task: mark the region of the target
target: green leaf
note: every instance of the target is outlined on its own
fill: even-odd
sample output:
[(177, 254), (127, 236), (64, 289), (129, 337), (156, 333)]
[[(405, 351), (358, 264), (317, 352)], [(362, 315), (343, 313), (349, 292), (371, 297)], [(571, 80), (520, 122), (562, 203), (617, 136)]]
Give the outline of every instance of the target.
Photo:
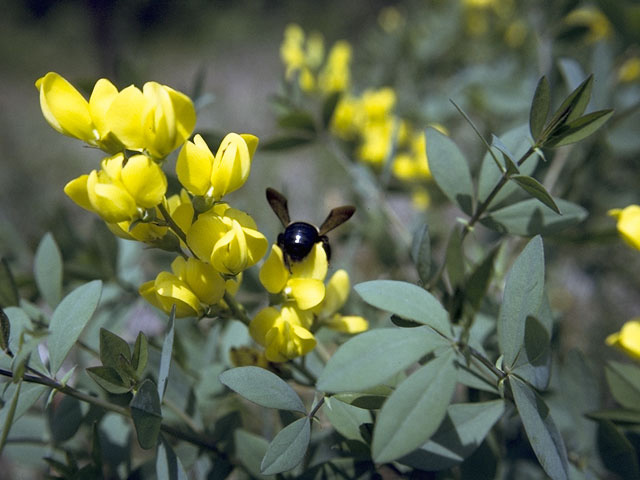
[(537, 141), (542, 133), (550, 108), (550, 87), (547, 79), (544, 75), (539, 81), (534, 94), (531, 107), (529, 119), (529, 125), (531, 134), (534, 140)]
[(538, 317), (531, 316), (527, 316), (524, 328), (524, 342), (514, 366), (512, 368), (512, 372), (529, 383), (536, 388), (543, 390), (547, 388), (550, 379), (551, 365), (551, 339), (552, 321), (551, 312), (546, 295), (545, 295), (538, 313)]
[(412, 259), (416, 268), (420, 281), (424, 284), (428, 283), (430, 277), (431, 267), (431, 244), (429, 234), (429, 229), (428, 224), (425, 223), (416, 233), (413, 238), (413, 244), (411, 253)]
[(362, 298), (366, 302), (375, 307), (395, 314), (403, 318), (416, 321), (423, 324), (428, 325), (444, 335), (450, 335), (451, 327), (447, 312), (433, 295), (422, 288), (410, 283), (388, 280), (375, 280), (354, 285), (354, 289)]
[(579, 205), (560, 199), (555, 200), (563, 214), (559, 215), (547, 207), (542, 205), (535, 199), (528, 199), (494, 211), (482, 218), (481, 223), (487, 227), (501, 233), (508, 233), (521, 236), (548, 235), (556, 233), (579, 223), (587, 217), (587, 211)]
[(131, 413), (135, 428), (139, 445), (144, 449), (149, 449), (155, 447), (157, 443), (162, 421), (162, 414), (160, 404), (160, 399), (157, 388), (153, 381), (146, 379), (140, 386), (130, 405)]
[(536, 316), (542, 304), (544, 292), (544, 252), (541, 238), (537, 236), (530, 241), (515, 261), (506, 277), (504, 293), (497, 324), (500, 351), (504, 356), (504, 364), (509, 367), (513, 366), (524, 344), (525, 338), (525, 327), (527, 316)]
[(19, 295), (16, 284), (7, 259), (3, 256), (0, 260), (0, 307), (19, 306)]
[(510, 376), (509, 380), (515, 403), (528, 438), (535, 454), (546, 474), (554, 480), (568, 480), (568, 465), (566, 449), (562, 438), (550, 414), (549, 409), (542, 399), (532, 388), (515, 376)]
[(596, 131), (610, 119), (614, 112), (611, 108), (590, 113), (573, 121), (558, 129), (554, 133), (544, 144), (544, 146), (562, 146), (575, 143), (589, 136)]
[[(10, 431), (14, 421), (16, 418), (15, 414), (17, 409), (20, 392), (22, 385), (22, 379), (21, 379), (16, 385), (12, 397), (11, 402), (8, 409), (3, 408), (2, 410), (4, 414), (4, 420), (2, 428), (2, 433), (0, 437), (0, 455), (4, 449)], [(6, 410), (6, 413), (3, 411)]]
[(438, 428), (446, 414), (456, 383), (455, 351), (451, 349), (441, 356), (432, 360), (405, 379), (386, 401), (380, 412), (374, 429), (372, 447), (372, 456), (376, 463), (389, 462), (409, 453), (424, 444)]
[(219, 375), (220, 382), (247, 399), (259, 405), (269, 408), (295, 411), (305, 414), (306, 410), (302, 401), (296, 392), (283, 380), (273, 373), (265, 369), (253, 366), (248, 366), (230, 369), (224, 372)]
[(59, 444), (71, 438), (75, 435), (83, 421), (83, 416), (79, 400), (70, 396), (62, 395), (58, 402), (50, 406), (48, 418), (52, 439), (55, 444)]
[[(499, 137), (494, 136), (491, 149), (495, 155), (501, 157), (502, 170), (497, 168), (493, 159), (489, 152), (484, 155), (481, 166), (478, 181), (478, 202), (484, 202), (490, 193), (500, 180), (503, 171), (507, 170), (506, 158), (519, 159), (528, 151), (532, 144), (527, 125), (522, 125), (504, 133)], [(490, 208), (498, 205), (519, 189), (515, 183), (508, 182), (496, 195), (490, 204)], [(539, 159), (538, 154), (534, 154), (518, 167), (520, 174), (532, 175), (538, 163)]]
[(131, 355), (130, 347), (126, 341), (117, 335), (101, 327), (100, 332), (100, 358), (103, 366), (120, 370), (120, 363), (119, 359), (122, 355), (125, 359), (129, 359)]
[(505, 414), (505, 403), (502, 399), (487, 402), (463, 404), (453, 404), (448, 407), (447, 414), (439, 428), (427, 443), (399, 460), (403, 464), (426, 471), (434, 471), (452, 467), (460, 463), (474, 452), (482, 442), (495, 423)]
[(267, 139), (261, 146), (261, 151), (277, 151), (295, 148), (309, 143), (314, 139), (306, 136), (283, 136)]
[(166, 390), (170, 367), (173, 350), (174, 334), (175, 324), (174, 326), (175, 314), (175, 303), (170, 311), (168, 330), (165, 336), (163, 343), (160, 363), (158, 375), (158, 395), (161, 401)]
[(610, 409), (606, 410), (591, 411), (586, 415), (590, 418), (598, 420), (609, 420), (616, 423), (621, 423), (625, 424), (629, 423), (636, 424), (640, 424), (640, 413), (638, 410), (616, 409)]
[(97, 366), (95, 367), (90, 367), (86, 369), (87, 374), (102, 388), (108, 392), (114, 394), (121, 394), (129, 392), (134, 387), (129, 383), (124, 381), (116, 369), (112, 367)]
[(102, 281), (97, 280), (88, 283), (77, 288), (70, 293), (62, 300), (53, 313), (49, 326), (50, 334), (48, 340), (48, 345), (50, 357), (50, 371), (55, 376), (67, 355), (77, 340), (96, 309), (100, 298), (102, 287)]
[(10, 335), (11, 331), (11, 327), (9, 318), (2, 308), (0, 308), (0, 347), (3, 351), (7, 352), (9, 348)]
[(528, 193), (550, 208), (558, 214), (561, 214), (561, 212), (553, 199), (542, 184), (532, 177), (524, 175), (513, 175), (509, 178), (514, 181)]
[(492, 249), (484, 259), (473, 271), (468, 278), (465, 288), (465, 295), (466, 299), (474, 311), (478, 310), (484, 297), (492, 278), (494, 262), (496, 256), (499, 250), (499, 246)]
[(342, 92), (334, 92), (328, 96), (323, 103), (322, 108), (322, 117), (323, 127), (326, 128), (330, 125), (336, 107), (338, 103), (342, 97)]
[(131, 364), (135, 371), (138, 378), (141, 377), (146, 367), (148, 360), (148, 340), (141, 330), (137, 337), (134, 348), (132, 356)]
[(242, 464), (254, 478), (274, 478), (271, 476), (262, 475), (260, 470), (261, 466), (261, 462), (270, 444), (264, 438), (239, 428), (234, 431), (234, 443), (236, 456)]
[(464, 284), (465, 274), (464, 254), (463, 252), (461, 230), (458, 228), (454, 227), (450, 234), (447, 246), (445, 258), (445, 263), (448, 276), (451, 287), (454, 289)]
[(601, 459), (607, 468), (618, 475), (623, 479), (634, 480), (640, 479), (640, 468), (638, 464), (638, 460), (637, 453), (630, 441), (611, 422), (604, 420), (598, 421), (598, 447)]
[(354, 440), (365, 441), (360, 432), (360, 426), (367, 423), (372, 423), (372, 415), (368, 410), (351, 405), (343, 402), (334, 397), (327, 397), (323, 406), (323, 411), (329, 421), (338, 433), (347, 439)]
[(327, 363), (318, 380), (317, 389), (326, 392), (345, 392), (362, 391), (382, 384), (424, 356), (438, 347), (451, 345), (448, 341), (428, 327), (420, 327), (408, 329), (386, 328), (371, 330), (352, 338), (339, 347)]
[(278, 125), (283, 128), (288, 128), (304, 130), (311, 132), (316, 132), (316, 126), (313, 117), (306, 111), (299, 110), (297, 111), (290, 111), (284, 115), (278, 118)]
[(562, 128), (565, 124), (569, 123), (581, 116), (585, 111), (590, 99), (593, 80), (593, 74), (586, 79), (567, 97), (556, 111), (547, 125), (542, 135), (543, 138), (553, 137), (558, 128)]
[(611, 393), (615, 400), (622, 406), (629, 409), (640, 411), (640, 369), (634, 365), (630, 364), (626, 364), (614, 361), (609, 361), (605, 368), (606, 379)]
[(447, 136), (432, 128), (427, 128), (425, 132), (427, 154), (430, 170), (436, 183), (447, 197), (461, 208), (466, 214), (471, 215), (473, 207), (474, 190), (468, 163), (456, 144)]
[(303, 459), (309, 443), (310, 437), (310, 419), (306, 416), (291, 423), (281, 430), (274, 438), (270, 444), (261, 463), (260, 469), (263, 474), (270, 475), (288, 471), (296, 467)]
[(51, 233), (47, 233), (42, 239), (37, 249), (34, 260), (34, 277), (39, 290), (47, 303), (52, 308), (56, 308), (62, 297), (62, 289), (63, 267), (62, 257), (59, 249)]
[(158, 479), (169, 480), (188, 480), (188, 477), (180, 460), (175, 453), (168, 442), (166, 442), (161, 436), (161, 440), (158, 445), (158, 449), (156, 459), (156, 474)]

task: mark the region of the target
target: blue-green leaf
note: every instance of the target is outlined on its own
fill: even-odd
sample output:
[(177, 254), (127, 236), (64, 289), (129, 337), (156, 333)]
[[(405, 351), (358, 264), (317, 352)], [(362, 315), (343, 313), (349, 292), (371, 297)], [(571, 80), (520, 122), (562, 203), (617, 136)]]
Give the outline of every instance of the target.
[(473, 212), (474, 190), (468, 163), (456, 144), (447, 136), (432, 128), (427, 128), (425, 132), (426, 138), (426, 145), (429, 167), (435, 181), (446, 196), (460, 207), (462, 211), (469, 215)]
[(614, 112), (611, 108), (590, 113), (579, 118), (565, 125), (561, 128), (557, 129), (555, 133), (545, 142), (545, 146), (562, 146), (578, 142), (594, 133), (610, 119)]
[(34, 260), (34, 277), (39, 290), (47, 303), (51, 308), (55, 308), (58, 304), (62, 296), (63, 262), (60, 251), (51, 233), (47, 233), (42, 239), (37, 249)]
[(373, 419), (370, 411), (362, 408), (357, 407), (341, 401), (334, 397), (329, 397), (325, 399), (323, 411), (332, 425), (341, 435), (350, 440), (355, 440), (364, 441), (360, 431), (360, 425), (367, 423), (372, 423)]
[(637, 453), (637, 449), (621, 431), (612, 423), (606, 420), (600, 420), (598, 423), (598, 446), (600, 457), (607, 468), (618, 475), (623, 479), (628, 480), (636, 480), (640, 479), (640, 468)]
[(322, 391), (329, 392), (345, 392), (362, 391), (382, 384), (390, 379), (394, 375), (402, 371), (428, 353), (441, 346), (451, 346), (450, 342), (428, 327), (418, 327), (409, 329), (386, 328), (372, 330), (361, 334), (345, 342), (332, 356), (318, 379), (317, 388)]
[(507, 233), (524, 236), (531, 236), (539, 234), (544, 235), (554, 234), (564, 229), (578, 224), (587, 217), (587, 211), (579, 205), (560, 199), (555, 200), (558, 207), (564, 214), (560, 215), (532, 198), (502, 208), (494, 211), (481, 219), (481, 223), (487, 227), (502, 233)]
[(446, 416), (439, 428), (427, 443), (418, 449), (399, 460), (402, 463), (421, 470), (430, 471), (441, 470), (458, 464), (471, 455), (482, 442), (495, 423), (501, 418), (505, 411), (505, 403), (502, 399), (486, 402), (463, 404), (453, 404), (448, 407)]
[(281, 430), (274, 438), (270, 444), (261, 463), (260, 469), (263, 474), (268, 475), (275, 474), (291, 470), (297, 466), (303, 459), (309, 444), (310, 436), (310, 419), (306, 416), (291, 423)]
[(167, 384), (173, 349), (174, 333), (175, 306), (174, 304), (169, 316), (169, 321), (168, 330), (165, 336), (162, 349), (160, 365), (158, 375), (158, 395), (161, 401), (163, 399)]
[(2, 432), (0, 438), (0, 455), (3, 450), (7, 440), (9, 433), (13, 424), (20, 394), (20, 392), (22, 385), (22, 378), (17, 383), (13, 392), (11, 402), (7, 408), (3, 408), (2, 410), (7, 412), (3, 415), (4, 417), (4, 421), (2, 425)]
[(534, 452), (546, 474), (554, 480), (568, 480), (568, 465), (566, 449), (562, 438), (550, 414), (549, 408), (534, 390), (515, 376), (510, 376), (509, 380), (515, 403), (526, 433)]
[(374, 429), (372, 447), (372, 457), (378, 463), (389, 462), (409, 453), (424, 444), (439, 427), (446, 414), (456, 383), (455, 351), (452, 349), (432, 360), (405, 379), (386, 401), (381, 410)]
[(295, 411), (306, 413), (305, 407), (297, 393), (283, 380), (273, 373), (262, 368), (251, 366), (232, 368), (224, 372), (219, 375), (220, 382), (242, 396), (255, 403), (264, 407)]
[(140, 386), (130, 405), (131, 413), (137, 436), (138, 442), (143, 449), (149, 449), (155, 447), (157, 443), (162, 421), (162, 414), (160, 404), (160, 400), (156, 386), (153, 381), (146, 379)]
[(622, 363), (614, 361), (609, 361), (605, 368), (606, 379), (611, 393), (615, 400), (621, 405), (626, 408), (640, 411), (640, 368), (634, 365)]
[(364, 282), (354, 286), (355, 291), (369, 304), (375, 307), (395, 314), (403, 318), (416, 321), (423, 324), (428, 325), (444, 335), (450, 335), (451, 329), (448, 314), (436, 298), (422, 288), (410, 283), (390, 280), (376, 280), (374, 281)]
[(507, 275), (505, 287), (497, 324), (500, 350), (504, 357), (504, 362), (509, 368), (513, 366), (520, 351), (524, 346), (526, 320), (528, 316), (536, 316), (542, 304), (544, 292), (544, 252), (541, 238), (537, 236), (530, 241), (518, 257)]
[(102, 287), (102, 281), (96, 280), (76, 288), (62, 300), (53, 313), (49, 326), (50, 334), (48, 340), (48, 345), (50, 356), (50, 371), (55, 376), (67, 355), (77, 340), (96, 309), (100, 298)]
[(424, 223), (413, 237), (412, 254), (412, 259), (416, 267), (417, 272), (421, 282), (425, 284), (429, 281), (431, 269), (431, 247), (428, 224)]
[(273, 476), (262, 475), (260, 471), (261, 462), (270, 444), (264, 438), (239, 428), (234, 431), (234, 443), (236, 456), (251, 475), (256, 478), (273, 478)]
[(533, 197), (537, 199), (542, 203), (550, 208), (558, 214), (562, 214), (554, 200), (542, 184), (532, 177), (525, 175), (511, 175), (510, 179), (514, 181), (523, 189)]
[(529, 119), (529, 125), (531, 134), (536, 141), (542, 132), (550, 109), (550, 90), (549, 83), (546, 77), (544, 76), (539, 80), (532, 102)]

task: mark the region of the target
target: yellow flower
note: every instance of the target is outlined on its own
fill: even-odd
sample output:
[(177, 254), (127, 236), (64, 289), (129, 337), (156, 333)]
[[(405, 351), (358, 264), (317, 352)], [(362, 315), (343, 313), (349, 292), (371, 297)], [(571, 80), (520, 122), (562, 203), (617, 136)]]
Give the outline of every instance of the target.
[(266, 369), (269, 367), (269, 363), (264, 353), (253, 347), (244, 347), (232, 347), (230, 350), (229, 355), (231, 362), (234, 367), (249, 366), (257, 366)]
[(347, 41), (339, 41), (334, 44), (331, 50), (324, 68), (320, 72), (318, 78), (319, 88), (325, 93), (329, 93), (345, 91), (349, 87), (350, 81), (350, 73), (351, 47)]
[(225, 195), (240, 188), (246, 181), (250, 171), (251, 161), (258, 144), (258, 138), (252, 135), (230, 133), (224, 138), (219, 147), (215, 157), (204, 140), (200, 135), (196, 135), (193, 142), (187, 141), (181, 150), (176, 165), (176, 173), (181, 184), (190, 192), (195, 195), (206, 196), (218, 202)]
[(316, 306), (323, 300), (325, 293), (324, 279), (327, 273), (328, 263), (326, 253), (321, 243), (317, 243), (309, 254), (301, 262), (290, 262), (290, 271), (285, 264), (282, 250), (279, 246), (273, 245), (269, 256), (261, 268), (259, 276), (261, 282), (267, 291), (273, 294), (284, 293), (287, 299), (292, 299), (301, 310), (307, 310)]
[(431, 178), (426, 151), (426, 138), (424, 132), (421, 131), (417, 133), (411, 132), (406, 134), (407, 139), (403, 140), (402, 135), (398, 134), (398, 149), (401, 150), (394, 158), (392, 169), (395, 176), (400, 179), (406, 181), (416, 181), (427, 180)]
[(167, 188), (167, 180), (160, 167), (146, 156), (142, 155), (137, 155), (125, 160), (124, 154), (120, 153), (102, 160), (100, 171), (93, 170), (89, 175), (84, 175), (69, 182), (64, 189), (65, 193), (81, 207), (98, 214), (101, 218), (110, 223), (115, 223), (133, 220), (141, 216), (141, 210), (152, 208), (161, 203)]
[(565, 20), (568, 25), (573, 26), (586, 27), (589, 32), (586, 41), (592, 43), (610, 36), (612, 29), (611, 24), (606, 16), (596, 7), (589, 6), (576, 8), (566, 16)]
[(295, 72), (299, 70), (303, 67), (305, 62), (304, 41), (304, 33), (300, 26), (295, 24), (291, 24), (286, 27), (284, 34), (284, 40), (280, 48), (280, 52), (281, 58), (286, 67), (286, 77), (289, 81)]
[(54, 129), (63, 134), (82, 140), (91, 145), (96, 146), (110, 153), (114, 153), (123, 148), (122, 143), (111, 133), (106, 121), (106, 112), (118, 93), (117, 89), (112, 83), (105, 79), (101, 79), (96, 82), (92, 93), (89, 102), (65, 79), (55, 72), (50, 72), (38, 79), (35, 84), (39, 91), (41, 109), (46, 120)]
[(268, 307), (260, 311), (254, 318), (249, 327), (250, 334), (257, 343), (265, 347), (265, 357), (272, 362), (283, 362), (309, 353), (316, 346), (316, 341), (313, 335), (309, 330), (312, 318), (310, 313), (302, 311), (293, 304), (289, 303), (283, 305), (280, 311), (273, 307)]
[[(162, 215), (156, 206), (155, 213), (155, 217), (159, 221), (138, 222), (131, 229), (132, 222), (128, 220), (116, 223), (107, 223), (107, 227), (117, 236), (124, 239), (133, 240), (154, 244), (165, 238), (170, 229), (166, 226), (157, 224), (163, 222)], [(194, 209), (189, 196), (186, 190), (182, 190), (180, 194), (175, 194), (168, 198), (162, 200), (166, 208), (174, 222), (178, 225), (183, 232), (187, 233), (193, 220), (194, 213)]]
[(217, 204), (210, 210), (200, 215), (191, 227), (187, 235), (187, 243), (198, 257), (211, 263), (215, 269), (222, 273), (234, 275), (257, 263), (265, 254), (268, 246), (268, 241), (257, 229), (255, 222), (248, 214), (229, 207), (225, 204)]
[(640, 78), (640, 57), (634, 56), (625, 60), (618, 70), (618, 77), (619, 81), (623, 83), (627, 83), (635, 81)]
[(95, 85), (89, 102), (66, 80), (55, 72), (50, 72), (35, 82), (40, 92), (40, 101), (43, 114), (50, 125), (59, 132), (77, 138), (111, 153), (125, 149), (144, 151), (157, 158), (163, 158), (183, 143), (190, 135), (195, 125), (196, 117), (194, 105), (187, 96), (168, 87), (154, 82), (149, 82), (144, 85), (142, 91), (133, 85), (118, 92), (117, 88), (106, 79), (100, 79)]
[(631, 205), (621, 209), (615, 209), (609, 210), (608, 214), (617, 219), (617, 230), (627, 244), (640, 251), (640, 206), (636, 205)]
[(620, 331), (609, 335), (606, 339), (606, 344), (618, 348), (634, 359), (640, 360), (640, 317), (638, 317), (625, 323)]
[(176, 305), (176, 317), (198, 316), (203, 314), (205, 306), (215, 304), (221, 300), (225, 291), (225, 282), (221, 275), (210, 265), (193, 258), (176, 257), (171, 266), (173, 273), (165, 272), (160, 272), (155, 280), (147, 282), (140, 286), (139, 293), (150, 303), (168, 313), (174, 304)]
[(360, 316), (344, 316), (337, 313), (345, 304), (349, 294), (350, 288), (350, 282), (348, 273), (342, 269), (335, 272), (329, 281), (326, 287), (326, 294), (321, 304), (313, 310), (317, 317), (318, 326), (324, 326), (345, 333), (353, 334), (362, 332), (368, 329), (368, 324), (367, 320)]

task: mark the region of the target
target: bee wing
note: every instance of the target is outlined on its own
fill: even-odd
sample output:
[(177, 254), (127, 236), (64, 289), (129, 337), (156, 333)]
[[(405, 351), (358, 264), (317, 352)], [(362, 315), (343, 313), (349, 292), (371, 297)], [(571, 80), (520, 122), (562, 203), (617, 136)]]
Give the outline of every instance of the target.
[(321, 236), (334, 229), (348, 220), (355, 212), (356, 208), (353, 206), (343, 206), (332, 209), (325, 220), (322, 224), (319, 229), (319, 235)]
[(266, 190), (266, 196), (267, 200), (271, 207), (274, 212), (280, 220), (284, 227), (288, 226), (290, 222), (290, 219), (286, 197), (275, 189), (269, 187)]

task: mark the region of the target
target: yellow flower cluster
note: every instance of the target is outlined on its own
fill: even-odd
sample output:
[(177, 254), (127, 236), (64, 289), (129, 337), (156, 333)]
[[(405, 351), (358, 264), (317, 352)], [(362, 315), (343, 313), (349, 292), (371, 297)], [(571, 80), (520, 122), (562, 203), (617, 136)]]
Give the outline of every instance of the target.
[(339, 41), (334, 44), (325, 59), (325, 49), (323, 36), (318, 33), (311, 33), (305, 39), (305, 34), (301, 27), (295, 24), (291, 24), (285, 29), (284, 40), (280, 49), (281, 58), (286, 67), (286, 79), (290, 81), (297, 75), (300, 88), (306, 92), (318, 92), (325, 94), (344, 91), (349, 87), (350, 77), (351, 47), (346, 41)]
[(613, 209), (609, 210), (608, 214), (617, 220), (617, 229), (619, 234), (628, 245), (637, 250), (640, 250), (640, 206), (636, 205), (630, 205), (622, 209)]
[(350, 288), (349, 278), (346, 271), (338, 270), (325, 285), (328, 266), (327, 256), (321, 243), (317, 243), (309, 255), (299, 262), (291, 262), (287, 267), (281, 247), (274, 245), (269, 256), (261, 268), (259, 278), (266, 290), (279, 298), (279, 308), (272, 306), (262, 309), (253, 319), (250, 325), (250, 333), (254, 340), (265, 348), (266, 360), (273, 362), (283, 362), (308, 353), (317, 345), (313, 332), (323, 326), (342, 332), (354, 334), (364, 331), (368, 328), (367, 320), (358, 316), (344, 316), (337, 313), (347, 300)]
[[(165, 85), (150, 81), (140, 89), (130, 86), (120, 91), (106, 79), (97, 80), (88, 102), (66, 79), (52, 71), (36, 81), (44, 117), (52, 127), (61, 133), (81, 140), (111, 155), (102, 160), (100, 168), (69, 182), (64, 191), (78, 205), (100, 216), (115, 234), (126, 239), (140, 241), (180, 253), (171, 266), (172, 272), (160, 272), (155, 279), (140, 286), (140, 294), (152, 304), (167, 312), (176, 304), (176, 317), (203, 316), (211, 306), (229, 307), (223, 301), (224, 292), (235, 293), (242, 271), (258, 262), (266, 253), (268, 242), (249, 215), (220, 202), (225, 195), (240, 188), (247, 179), (259, 139), (253, 135), (230, 133), (224, 138), (214, 155), (200, 134), (188, 142), (196, 123), (195, 107), (189, 97)], [(184, 189), (178, 194), (166, 197), (168, 183), (162, 165), (168, 155), (182, 146), (175, 167), (177, 176)]]

